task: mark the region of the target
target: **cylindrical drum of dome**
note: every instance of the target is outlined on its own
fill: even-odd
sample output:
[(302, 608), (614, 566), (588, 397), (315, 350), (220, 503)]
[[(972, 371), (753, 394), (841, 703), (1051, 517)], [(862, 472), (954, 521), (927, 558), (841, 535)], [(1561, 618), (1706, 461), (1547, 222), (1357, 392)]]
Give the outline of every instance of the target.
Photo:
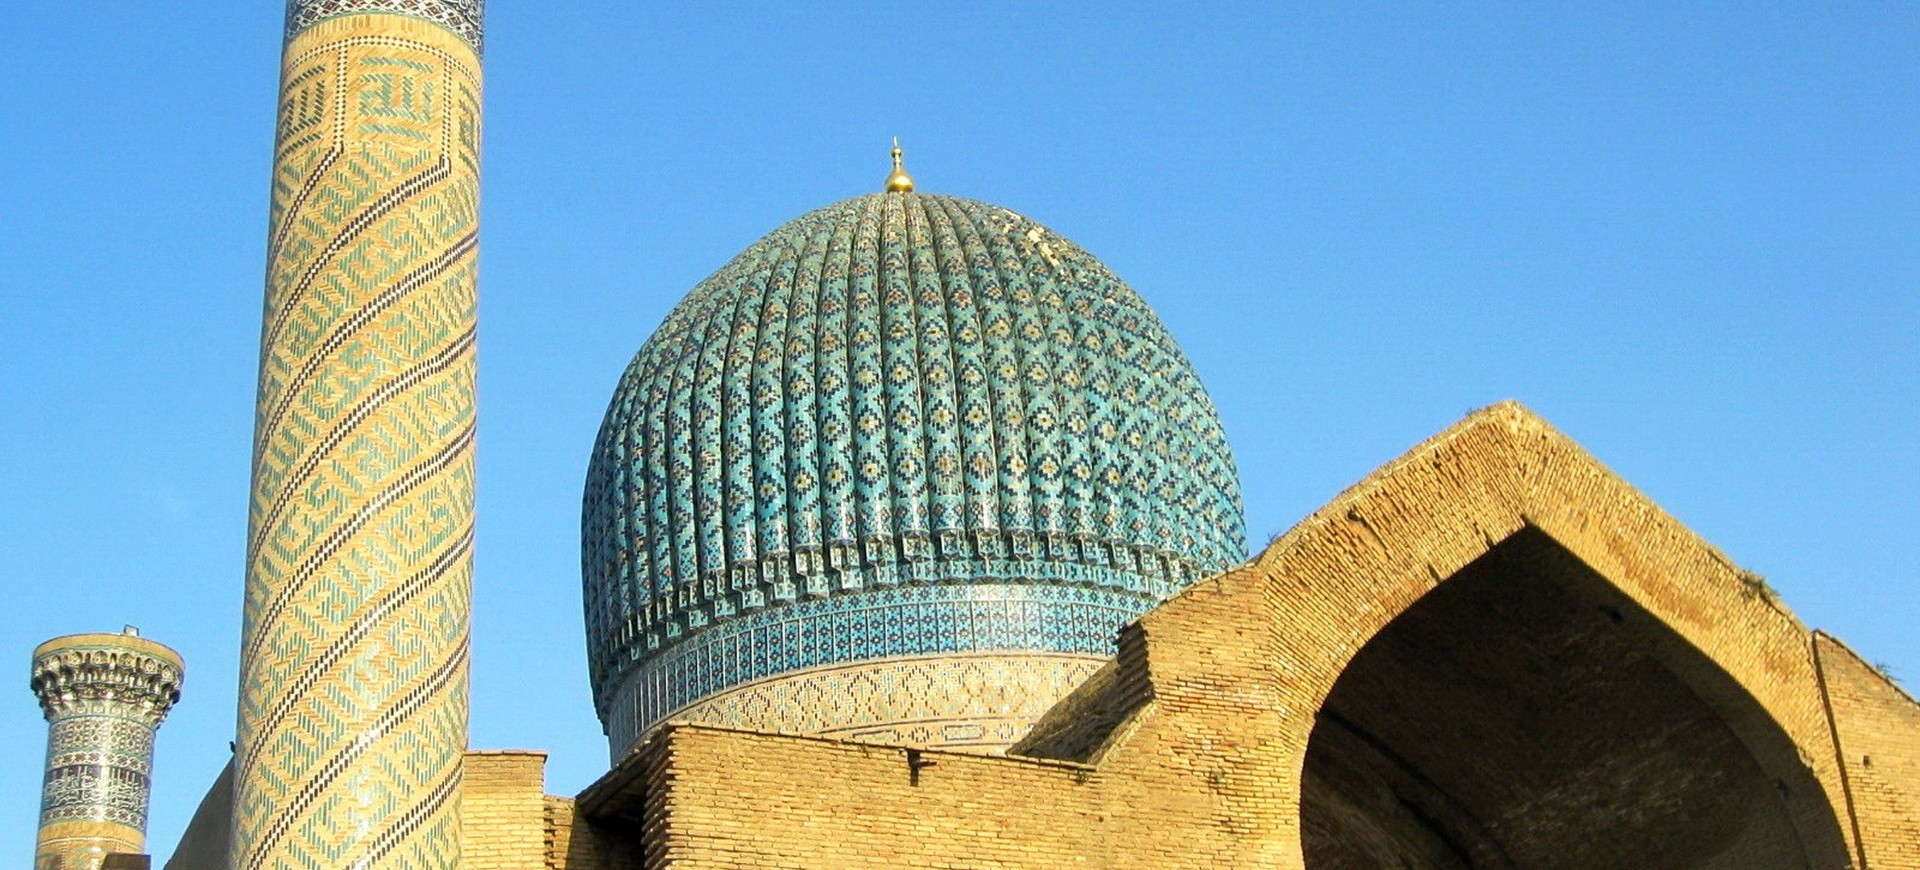
[(1041, 714), (1113, 655), (1117, 630), (1176, 590), (1245, 558), (1244, 529), (1236, 472), (1216, 412), (1189, 362), (1142, 299), (1090, 254), (1023, 216), (973, 200), (899, 191), (852, 199), (800, 217), (762, 239), (695, 288), (667, 317), (623, 373), (591, 456), (583, 507), (583, 573), (592, 688), (616, 760), (666, 719), (893, 743), (1000, 751), (1020, 739)]

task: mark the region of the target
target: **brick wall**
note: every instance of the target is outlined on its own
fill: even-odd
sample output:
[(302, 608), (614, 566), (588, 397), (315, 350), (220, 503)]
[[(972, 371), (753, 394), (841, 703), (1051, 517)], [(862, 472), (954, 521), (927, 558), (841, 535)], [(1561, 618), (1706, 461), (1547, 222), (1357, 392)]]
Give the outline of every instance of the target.
[(538, 751), (476, 751), (466, 753), (462, 786), (461, 823), (464, 870), (535, 870), (546, 866), (546, 833), (544, 771), (547, 753)]
[(625, 870), (642, 867), (637, 843), (615, 831), (609, 831), (582, 816), (574, 799), (548, 796), (545, 801), (546, 836), (545, 847), (545, 867), (551, 870)]
[(837, 868), (927, 867), (1010, 868), (1088, 866), (1082, 847), (1086, 832), (1100, 824), (1099, 789), (1089, 784), (1089, 771), (1076, 765), (1025, 761), (929, 750), (917, 752), (815, 738), (767, 735), (701, 726), (670, 726), (647, 749), (670, 773), (654, 781), (646, 802), (647, 867), (696, 868), (832, 867)]
[[(1642, 632), (1639, 650), (1662, 665), (1749, 754), (1786, 829), (1690, 866), (1739, 867), (1740, 854), (1792, 855), (1781, 866), (1844, 867), (1857, 849), (1809, 634), (1761, 584), (1524, 408), (1505, 404), (1474, 415), (1389, 465), (1304, 521), (1251, 564), (1192, 587), (1125, 629), (1113, 668), (1065, 703), (1100, 720), (1095, 728), (1048, 722), (1022, 750), (1055, 758), (996, 758), (683, 725), (666, 726), (578, 801), (577, 811), (601, 826), (596, 842), (626, 841), (655, 870), (746, 870), (750, 868), (867, 868), (1244, 867), (1305, 868), (1300, 812), (1308, 742), (1334, 685), (1368, 642), (1437, 587), (1523, 530), (1550, 540), (1661, 630)], [(1881, 803), (1860, 824), (1876, 867), (1911, 867), (1912, 765), (1919, 725), (1894, 713), (1884, 685), (1851, 680), (1834, 692), (1844, 741), (1875, 762), (1856, 790), (1875, 784)], [(1631, 832), (1631, 818), (1595, 822)]]
[(1845, 767), (1849, 797), (1866, 867), (1872, 870), (1915, 870), (1920, 867), (1920, 704), (1836, 639), (1816, 632), (1815, 644), (1833, 717), (1835, 737)]

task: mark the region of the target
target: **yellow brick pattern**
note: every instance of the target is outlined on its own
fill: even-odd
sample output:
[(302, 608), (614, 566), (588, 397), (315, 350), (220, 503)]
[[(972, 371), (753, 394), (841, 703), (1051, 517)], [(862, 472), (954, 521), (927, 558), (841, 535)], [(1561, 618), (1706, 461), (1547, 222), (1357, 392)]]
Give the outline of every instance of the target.
[(1920, 704), (1838, 641), (1821, 633), (1814, 636), (1834, 723), (1836, 741), (1845, 766), (1849, 798), (1865, 867), (1875, 870), (1920, 870)]
[(526, 870), (545, 866), (546, 838), (544, 779), (546, 753), (531, 751), (483, 751), (466, 753), (462, 790), (462, 866), (467, 870)]

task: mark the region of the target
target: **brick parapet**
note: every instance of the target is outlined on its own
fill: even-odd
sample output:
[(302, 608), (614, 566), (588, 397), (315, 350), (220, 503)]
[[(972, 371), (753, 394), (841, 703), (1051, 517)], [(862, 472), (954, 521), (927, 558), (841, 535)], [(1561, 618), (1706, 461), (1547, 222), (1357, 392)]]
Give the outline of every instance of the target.
[(545, 866), (547, 836), (544, 805), (544, 768), (548, 753), (522, 750), (468, 751), (463, 762), (461, 825), (463, 866), (469, 870), (524, 870)]

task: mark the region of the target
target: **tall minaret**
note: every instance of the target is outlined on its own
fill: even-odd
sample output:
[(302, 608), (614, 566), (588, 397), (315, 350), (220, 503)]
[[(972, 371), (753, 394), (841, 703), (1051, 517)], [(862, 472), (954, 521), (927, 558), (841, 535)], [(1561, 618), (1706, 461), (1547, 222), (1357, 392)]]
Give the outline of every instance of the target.
[(36, 870), (96, 870), (108, 853), (143, 853), (155, 732), (180, 695), (184, 672), (182, 659), (174, 650), (140, 637), (130, 626), (121, 634), (79, 634), (51, 640), (34, 649), (30, 684), (50, 725), (35, 863)]
[(458, 799), (468, 715), (468, 634), (473, 526), (475, 402), (474, 361), (483, 0), (293, 0), (288, 4), (273, 181), (245, 593), (231, 862), (235, 870), (310, 868), (453, 868), (460, 863)]

